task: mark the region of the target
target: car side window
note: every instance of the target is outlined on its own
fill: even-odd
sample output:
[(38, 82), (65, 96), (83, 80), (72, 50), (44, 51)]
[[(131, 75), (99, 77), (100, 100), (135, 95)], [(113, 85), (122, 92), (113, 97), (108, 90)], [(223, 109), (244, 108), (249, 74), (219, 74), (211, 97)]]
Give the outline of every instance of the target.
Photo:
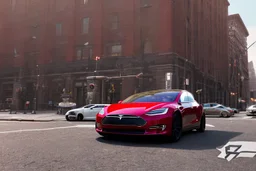
[(84, 106), (84, 108), (90, 108), (94, 106), (95, 105), (88, 105)]
[(104, 108), (106, 106), (102, 105), (97, 105), (93, 108)]
[(218, 106), (218, 108), (225, 108), (222, 106)]
[(189, 100), (188, 96), (186, 92), (182, 93), (180, 97), (180, 101), (181, 103), (185, 103), (189, 102)]
[(190, 102), (194, 102), (195, 100), (192, 94), (191, 93), (187, 93), (188, 95), (188, 101)]

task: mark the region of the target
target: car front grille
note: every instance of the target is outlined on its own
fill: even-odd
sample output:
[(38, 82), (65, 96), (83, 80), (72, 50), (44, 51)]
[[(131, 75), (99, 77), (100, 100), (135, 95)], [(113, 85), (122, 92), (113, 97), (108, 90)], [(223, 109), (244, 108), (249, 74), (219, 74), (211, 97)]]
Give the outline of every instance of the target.
[(108, 129), (104, 128), (102, 131), (107, 133), (111, 133), (124, 134), (139, 135), (143, 135), (145, 132), (145, 130), (139, 130), (131, 129), (133, 130), (129, 129), (117, 129), (119, 130), (115, 129)]
[(146, 121), (140, 117), (139, 116), (127, 115), (109, 115), (104, 118), (103, 117), (102, 124), (105, 125), (109, 125), (126, 126), (144, 126), (146, 123)]

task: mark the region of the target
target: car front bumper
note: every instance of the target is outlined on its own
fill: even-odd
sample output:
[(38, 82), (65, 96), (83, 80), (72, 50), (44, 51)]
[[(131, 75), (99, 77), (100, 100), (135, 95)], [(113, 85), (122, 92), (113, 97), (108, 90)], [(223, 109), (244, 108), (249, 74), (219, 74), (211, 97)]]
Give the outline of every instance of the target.
[(256, 115), (256, 111), (252, 110), (247, 110), (246, 113), (248, 115)]
[[(135, 119), (132, 121), (125, 120), (125, 118), (120, 119), (116, 118), (113, 123), (107, 123), (106, 125), (106, 121), (103, 119), (106, 119), (105, 116), (97, 115), (96, 118), (95, 128), (98, 133), (103, 134), (107, 134), (128, 135), (171, 135), (171, 129), (172, 117), (167, 115), (152, 116), (148, 116), (138, 117), (140, 121), (136, 123)], [(146, 122), (141, 122), (141, 118), (142, 119)], [(124, 119), (123, 121), (121, 120)]]
[(68, 113), (66, 114), (65, 115), (66, 119), (75, 120), (77, 119), (77, 115), (74, 113)]

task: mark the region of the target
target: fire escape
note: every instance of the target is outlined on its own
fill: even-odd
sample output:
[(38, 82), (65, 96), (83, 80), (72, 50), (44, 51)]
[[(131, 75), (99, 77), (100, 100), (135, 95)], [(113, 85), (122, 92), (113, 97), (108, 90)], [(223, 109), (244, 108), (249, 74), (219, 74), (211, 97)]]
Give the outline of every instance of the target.
[(246, 38), (243, 34), (243, 33), (240, 29), (238, 24), (234, 23), (231, 23), (231, 25), (229, 28), (229, 62), (230, 60), (229, 67), (229, 75), (230, 75), (229, 79), (230, 99), (230, 105), (236, 107), (241, 108), (241, 106), (238, 106), (238, 102), (241, 102), (245, 100), (243, 98), (247, 97), (244, 85), (244, 80), (248, 80), (249, 79), (249, 75), (247, 67), (247, 47)]

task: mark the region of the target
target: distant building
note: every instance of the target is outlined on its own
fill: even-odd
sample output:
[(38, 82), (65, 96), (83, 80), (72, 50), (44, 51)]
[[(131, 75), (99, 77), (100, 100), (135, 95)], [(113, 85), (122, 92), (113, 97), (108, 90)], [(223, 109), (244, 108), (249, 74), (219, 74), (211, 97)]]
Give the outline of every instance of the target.
[(250, 93), (250, 98), (251, 98), (250, 100), (251, 104), (255, 104), (256, 102), (256, 74), (254, 66), (253, 61), (250, 61), (248, 65), (249, 73), (249, 79), (250, 77), (249, 81)]
[(249, 83), (248, 61), (247, 46), (247, 38), (249, 35), (248, 31), (244, 23), (239, 14), (232, 14), (234, 15), (229, 15), (228, 21), (229, 31), (229, 67), (228, 65), (229, 71), (229, 90), (230, 94), (229, 96), (230, 100), (230, 104), (231, 106), (240, 108), (245, 109), (250, 100)]
[(256, 74), (254, 66), (253, 61), (250, 61), (248, 65), (249, 75), (249, 79), (250, 77), (249, 81), (249, 85), (250, 91), (256, 91)]
[[(18, 0), (14, 1), (2, 0), (0, 4), (2, 15), (6, 17), (3, 21), (4, 29), (0, 29), (0, 38), (1, 42), (0, 51), (0, 95), (2, 101), (9, 97), (13, 97), (20, 109), (27, 100), (32, 102), (36, 99), (38, 108), (46, 108), (49, 101), (55, 103), (61, 101), (60, 95), (64, 89), (71, 94), (73, 99), (79, 106), (89, 102), (88, 98), (94, 97), (93, 102), (107, 102), (110, 85), (115, 84), (114, 102), (124, 98), (138, 90), (142, 91), (151, 89), (174, 88), (186, 89), (194, 93), (201, 102), (209, 102), (216, 101), (227, 105), (229, 92), (228, 85), (228, 32), (227, 25), (229, 4), (227, 0), (140, 0), (113, 0), (109, 1), (95, 0), (44, 0), (38, 1)], [(87, 79), (88, 76), (105, 76), (95, 78), (104, 80), (100, 82), (91, 79)], [(91, 90), (88, 85), (95, 82), (95, 89)], [(196, 95), (196, 91), (203, 89), (201, 94)], [(96, 56), (101, 57), (96, 60)]]

